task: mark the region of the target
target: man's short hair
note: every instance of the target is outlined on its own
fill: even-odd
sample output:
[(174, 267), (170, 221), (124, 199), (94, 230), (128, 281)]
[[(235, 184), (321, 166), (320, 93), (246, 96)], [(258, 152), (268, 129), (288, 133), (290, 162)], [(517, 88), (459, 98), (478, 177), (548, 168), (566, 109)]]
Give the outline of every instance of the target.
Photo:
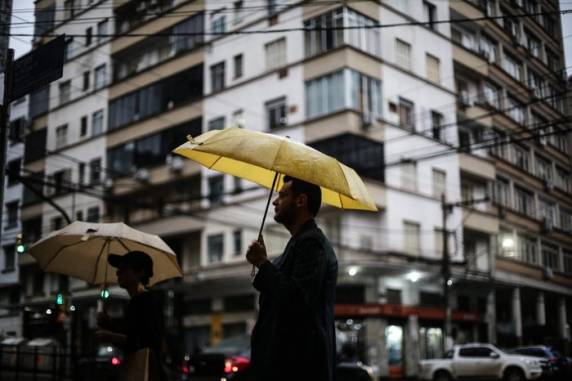
[(292, 184), (291, 188), (295, 197), (301, 194), (305, 194), (307, 197), (308, 210), (312, 216), (316, 216), (320, 210), (321, 204), (321, 190), (319, 186), (315, 185), (299, 179), (289, 176), (285, 176), (283, 180), (284, 183), (291, 182)]

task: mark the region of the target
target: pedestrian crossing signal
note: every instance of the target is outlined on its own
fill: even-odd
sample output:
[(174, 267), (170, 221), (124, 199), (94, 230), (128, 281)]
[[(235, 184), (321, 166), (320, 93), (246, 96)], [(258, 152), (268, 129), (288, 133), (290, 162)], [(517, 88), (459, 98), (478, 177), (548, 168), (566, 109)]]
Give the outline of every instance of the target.
[(100, 295), (102, 299), (106, 299), (109, 298), (110, 294), (109, 290), (107, 289), (103, 289), (102, 291), (101, 289)]
[(64, 303), (64, 297), (62, 293), (58, 293), (56, 297), (56, 304), (59, 305), (63, 305)]

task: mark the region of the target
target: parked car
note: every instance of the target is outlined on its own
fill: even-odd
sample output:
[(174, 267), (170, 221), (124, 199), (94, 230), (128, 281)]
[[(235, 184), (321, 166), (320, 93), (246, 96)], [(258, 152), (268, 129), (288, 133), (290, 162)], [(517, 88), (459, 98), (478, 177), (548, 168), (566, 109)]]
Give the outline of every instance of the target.
[(121, 365), (124, 359), (123, 352), (118, 348), (112, 345), (99, 345), (96, 349), (94, 355), (80, 359), (79, 366), (80, 373), (83, 381), (100, 380), (110, 381), (117, 380), (119, 375), (119, 365)]
[(549, 377), (553, 376), (558, 377), (564, 376), (570, 372), (570, 368), (572, 365), (565, 356), (563, 356), (552, 348), (547, 346), (528, 346), (524, 347), (519, 347), (512, 350), (511, 353), (532, 356), (540, 358), (541, 366), (543, 371), (543, 375)]
[(186, 356), (182, 366), (182, 370), (183, 380), (194, 381), (208, 381), (212, 380), (219, 381), (223, 378), (230, 381), (245, 381), (249, 379), (250, 357), (250, 337), (246, 335), (243, 335), (221, 340), (218, 344), (207, 348), (200, 353)]
[(490, 344), (467, 344), (456, 346), (447, 352), (443, 359), (422, 360), (419, 364), (419, 378), (423, 380), (447, 381), (467, 378), (487, 378), (511, 381), (535, 380), (542, 376), (540, 358), (522, 355), (509, 354)]

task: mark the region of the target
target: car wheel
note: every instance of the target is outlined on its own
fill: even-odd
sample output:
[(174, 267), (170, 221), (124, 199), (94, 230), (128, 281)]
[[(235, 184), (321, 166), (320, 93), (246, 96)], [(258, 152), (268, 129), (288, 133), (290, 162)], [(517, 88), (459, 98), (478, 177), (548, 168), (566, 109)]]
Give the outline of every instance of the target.
[(433, 381), (451, 381), (451, 375), (446, 371), (441, 370), (441, 371), (436, 372), (433, 378)]
[(514, 368), (509, 368), (505, 373), (504, 381), (524, 381), (526, 380), (524, 374), (520, 369)]

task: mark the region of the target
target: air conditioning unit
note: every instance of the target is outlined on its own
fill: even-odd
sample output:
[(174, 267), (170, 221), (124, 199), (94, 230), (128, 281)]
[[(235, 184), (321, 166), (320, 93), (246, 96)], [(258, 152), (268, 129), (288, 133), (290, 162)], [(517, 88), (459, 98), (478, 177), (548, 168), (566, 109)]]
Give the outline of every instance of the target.
[(543, 276), (544, 280), (549, 280), (553, 278), (554, 274), (552, 269), (548, 267), (544, 267), (543, 270)]
[(545, 234), (552, 232), (553, 228), (552, 220), (545, 217), (542, 221), (541, 224), (541, 231)]

